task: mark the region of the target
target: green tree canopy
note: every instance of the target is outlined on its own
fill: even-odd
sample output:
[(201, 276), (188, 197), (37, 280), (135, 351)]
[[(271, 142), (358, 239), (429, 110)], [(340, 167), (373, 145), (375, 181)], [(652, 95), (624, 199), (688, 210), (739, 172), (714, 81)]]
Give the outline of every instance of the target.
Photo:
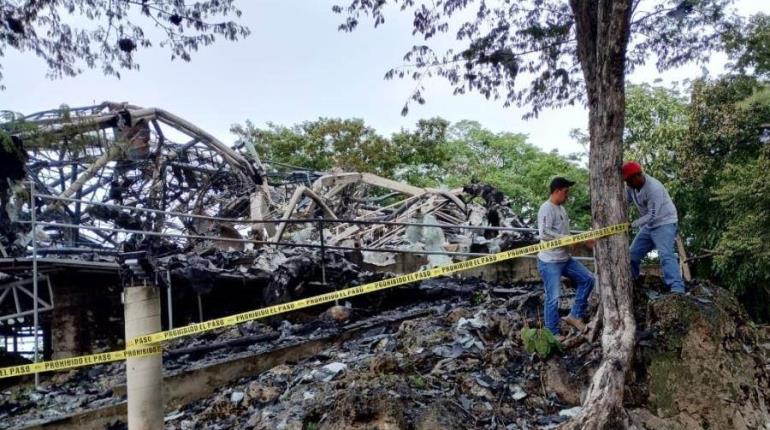
[(448, 122), (438, 118), (418, 121), (415, 131), (401, 130), (389, 139), (379, 134), (360, 119), (338, 119), (321, 118), (288, 127), (268, 122), (267, 128), (259, 128), (249, 121), (242, 125), (234, 125), (231, 130), (239, 140), (252, 142), (260, 156), (270, 160), (321, 171), (326, 171), (338, 168), (347, 171), (367, 172), (398, 179), (408, 180), (418, 185), (430, 183), (437, 174), (436, 169), (447, 160), (444, 144)]
[(770, 128), (770, 101), (767, 84), (748, 76), (729, 76), (715, 81), (701, 80), (696, 82), (693, 87), (688, 136), (680, 150), (681, 157), (686, 160), (681, 175), (681, 194), (684, 199), (688, 232), (695, 249), (714, 253), (713, 268), (710, 260), (702, 261), (702, 269), (713, 270), (718, 277), (737, 294), (745, 297), (744, 303), (755, 316), (770, 320), (770, 248), (768, 244), (770, 237), (769, 195), (765, 189), (770, 177), (768, 166), (768, 132)]
[(548, 187), (551, 179), (555, 176), (565, 176), (577, 182), (571, 191), (572, 200), (566, 207), (573, 221), (573, 228), (590, 228), (590, 202), (588, 190), (588, 171), (571, 158), (554, 152), (545, 152), (527, 141), (527, 135), (507, 132), (495, 133), (482, 127), (479, 123), (472, 121), (460, 121), (450, 128), (447, 146), (452, 157), (445, 169), (448, 174), (442, 179), (448, 187), (457, 187), (475, 181), (489, 183), (504, 192), (511, 200), (514, 206), (514, 210), (531, 223), (535, 222), (536, 214), (540, 204), (548, 198)]
[(635, 159), (645, 166), (645, 170), (663, 182), (673, 180), (681, 169), (681, 160), (676, 151), (687, 135), (689, 110), (687, 97), (683, 95), (678, 86), (671, 88), (646, 84), (637, 85), (629, 84), (626, 91), (626, 114), (624, 142), (627, 159)]

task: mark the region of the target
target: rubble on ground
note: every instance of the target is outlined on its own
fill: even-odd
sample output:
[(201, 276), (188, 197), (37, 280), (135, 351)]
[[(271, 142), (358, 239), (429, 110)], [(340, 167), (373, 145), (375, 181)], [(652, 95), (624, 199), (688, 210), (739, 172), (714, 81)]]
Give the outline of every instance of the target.
[[(210, 397), (190, 404), (171, 414), (166, 427), (176, 429), (188, 428), (329, 429), (535, 428), (558, 424), (568, 418), (562, 413), (579, 403), (567, 395), (565, 385), (577, 386), (576, 393), (580, 392), (580, 381), (585, 381), (591, 363), (598, 363), (599, 350), (586, 342), (576, 346), (560, 359), (575, 364), (571, 376), (561, 376), (544, 386), (544, 377), (551, 364), (523, 350), (518, 334), (526, 325), (535, 324), (542, 305), (540, 293), (529, 285), (504, 294), (494, 294), (491, 289), (480, 290), (472, 299), (455, 307), (442, 304), (431, 315), (404, 321), (392, 327), (381, 327), (292, 365), (282, 365), (221, 389)], [(234, 393), (246, 393), (237, 395), (238, 402), (232, 402)]]
[[(372, 297), (358, 298), (345, 305), (349, 318), (343, 322), (325, 318), (327, 311), (318, 316), (312, 314), (318, 307), (290, 315), (285, 319), (273, 321), (252, 321), (215, 332), (164, 342), (163, 369), (165, 376), (202, 369), (223, 362), (256, 355), (333, 336), (381, 321), (385, 322), (404, 315), (420, 314), (442, 303), (452, 307), (460, 300), (471, 297), (476, 290), (490, 287), (480, 280), (448, 280), (448, 282), (427, 282), (401, 287), (399, 292), (419, 301), (411, 306), (398, 305), (404, 301), (388, 291), (377, 294), (377, 307), (369, 307)], [(121, 389), (125, 384), (125, 364), (118, 362), (43, 375), (43, 386), (38, 389), (28, 385), (21, 385), (0, 391), (0, 428), (11, 428), (45, 422), (71, 414), (125, 401), (125, 393)]]
[[(387, 313), (404, 315), (420, 307), (422, 313), (393, 324), (376, 325), (298, 362), (288, 362), (217, 389), (214, 394), (167, 412), (166, 429), (213, 429), (236, 428), (275, 429), (399, 429), (470, 428), (551, 429), (576, 414), (593, 372), (601, 359), (600, 345), (569, 329), (562, 352), (545, 360), (536, 353), (527, 353), (521, 339), (522, 328), (538, 327), (543, 298), (539, 285), (497, 286), (476, 280), (443, 278), (392, 291), (391, 301), (401, 299), (402, 305)], [(768, 394), (768, 335), (749, 322), (735, 300), (724, 290), (702, 282), (684, 296), (662, 294), (659, 279), (637, 289), (637, 308), (645, 309), (639, 325), (637, 356), (629, 380), (625, 406), (640, 429), (707, 428), (761, 428), (770, 418), (764, 405)], [(164, 372), (206, 367), (212, 363), (322, 336), (361, 319), (378, 318), (374, 309), (359, 308), (360, 304), (349, 306), (350, 314), (341, 324), (328, 316), (338, 311), (329, 309), (305, 322), (282, 322), (274, 326), (256, 322), (230, 328), (219, 333), (176, 340), (165, 348)], [(122, 400), (108, 393), (124, 379), (121, 363), (55, 375), (53, 384), (42, 390), (4, 391), (3, 427)], [(560, 309), (566, 315), (574, 293), (567, 287)], [(403, 306), (404, 296), (420, 297), (419, 303)]]
[[(478, 428), (535, 429), (552, 428), (576, 414), (593, 372), (601, 358), (601, 348), (572, 333), (562, 354), (544, 361), (536, 354), (526, 354), (518, 334), (523, 327), (536, 324), (542, 296), (523, 288), (516, 293), (499, 296), (486, 292), (480, 304), (469, 303), (358, 337), (293, 365), (283, 365), (219, 390), (210, 397), (180, 408), (167, 423), (167, 428), (346, 429), (451, 429)], [(660, 294), (660, 280), (648, 283), (640, 295), (654, 297), (637, 301), (647, 316), (640, 323), (637, 358), (628, 387), (626, 406), (639, 429), (765, 428), (770, 419), (765, 405), (768, 394), (768, 340), (749, 322), (737, 302), (726, 290), (701, 282), (686, 296)], [(246, 393), (239, 402), (232, 402), (232, 393)], [(562, 311), (569, 309), (565, 301)]]

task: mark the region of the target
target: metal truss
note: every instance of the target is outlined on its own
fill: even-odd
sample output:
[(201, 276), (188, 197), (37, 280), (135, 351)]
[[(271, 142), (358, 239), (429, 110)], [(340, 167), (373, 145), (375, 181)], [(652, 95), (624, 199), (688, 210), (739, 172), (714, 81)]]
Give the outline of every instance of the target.
[(37, 300), (37, 312), (51, 311), (54, 307), (54, 297), (50, 280), (47, 276), (43, 276), (38, 281), (45, 281), (48, 288), (40, 288), (37, 299), (32, 290), (32, 278), (20, 280), (5, 284), (0, 285), (0, 312), (5, 312), (0, 314), (0, 324), (8, 324), (21, 323), (29, 316), (33, 316), (35, 307), (34, 301)]

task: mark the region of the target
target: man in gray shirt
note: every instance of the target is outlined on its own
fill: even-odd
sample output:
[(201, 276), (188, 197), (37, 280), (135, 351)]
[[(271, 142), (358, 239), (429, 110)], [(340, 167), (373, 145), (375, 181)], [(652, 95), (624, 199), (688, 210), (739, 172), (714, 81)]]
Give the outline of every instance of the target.
[[(538, 270), (543, 280), (545, 292), (544, 309), (545, 326), (555, 335), (559, 334), (560, 318), (558, 308), (561, 289), (561, 277), (565, 276), (573, 281), (576, 288), (576, 296), (570, 315), (563, 320), (581, 331), (585, 329), (583, 319), (586, 311), (588, 298), (594, 286), (594, 275), (573, 258), (565, 247), (538, 252)], [(561, 177), (555, 177), (550, 184), (550, 197), (541, 206), (538, 213), (538, 227), (540, 239), (544, 242), (570, 235), (570, 220), (563, 206), (569, 195), (569, 188), (576, 183)]]
[(674, 252), (674, 246), (678, 228), (678, 218), (676, 208), (669, 194), (663, 185), (656, 179), (643, 173), (641, 165), (634, 161), (627, 161), (622, 167), (623, 178), (627, 185), (626, 190), (627, 203), (633, 202), (639, 210), (640, 217), (631, 223), (631, 227), (639, 230), (630, 247), (630, 253), (632, 276), (636, 280), (639, 276), (641, 260), (653, 249), (657, 249), (659, 259), (665, 283), (672, 293), (684, 294), (685, 290), (680, 271), (678, 258)]

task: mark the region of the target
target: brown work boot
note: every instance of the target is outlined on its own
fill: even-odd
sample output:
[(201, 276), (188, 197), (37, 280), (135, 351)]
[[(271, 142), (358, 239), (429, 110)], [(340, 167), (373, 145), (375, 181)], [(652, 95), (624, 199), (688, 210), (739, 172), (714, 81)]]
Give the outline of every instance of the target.
[(575, 328), (581, 333), (585, 332), (586, 328), (586, 326), (580, 319), (576, 318), (574, 318), (571, 314), (563, 319), (563, 321), (569, 325), (573, 326)]

